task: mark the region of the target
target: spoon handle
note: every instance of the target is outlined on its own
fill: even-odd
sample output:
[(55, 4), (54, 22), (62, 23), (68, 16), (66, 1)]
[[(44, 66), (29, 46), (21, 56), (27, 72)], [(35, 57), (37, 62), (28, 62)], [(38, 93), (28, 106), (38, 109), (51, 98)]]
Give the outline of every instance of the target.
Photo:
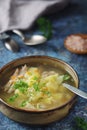
[(25, 38), (23, 33), (19, 30), (14, 29), (14, 30), (11, 31), (13, 32), (22, 38), (23, 41)]
[(76, 94), (86, 99), (87, 99), (87, 93), (82, 91), (83, 90), (79, 90), (78, 88), (72, 86), (65, 83), (62, 84), (62, 85)]

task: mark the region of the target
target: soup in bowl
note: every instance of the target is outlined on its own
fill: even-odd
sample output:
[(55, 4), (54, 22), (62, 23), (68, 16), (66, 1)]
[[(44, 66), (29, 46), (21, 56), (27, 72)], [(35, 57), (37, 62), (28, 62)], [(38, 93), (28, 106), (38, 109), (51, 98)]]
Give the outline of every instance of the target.
[[(76, 95), (63, 86), (62, 83), (66, 82), (66, 83), (74, 86), (78, 88), (78, 77), (76, 73), (71, 66), (66, 63), (65, 62), (55, 58), (44, 56), (29, 56), (31, 57), (26, 57), (15, 60), (9, 63), (2, 68), (1, 67), (0, 81), (2, 81), (0, 85), (0, 92), (1, 106), (0, 108), (2, 113), (3, 113), (12, 119), (17, 121), (26, 123), (31, 124), (47, 124), (57, 120), (59, 120), (66, 116), (70, 109), (74, 103), (76, 98)], [(13, 115), (9, 114), (13, 111)], [(4, 111), (3, 107), (4, 108), (6, 109)]]

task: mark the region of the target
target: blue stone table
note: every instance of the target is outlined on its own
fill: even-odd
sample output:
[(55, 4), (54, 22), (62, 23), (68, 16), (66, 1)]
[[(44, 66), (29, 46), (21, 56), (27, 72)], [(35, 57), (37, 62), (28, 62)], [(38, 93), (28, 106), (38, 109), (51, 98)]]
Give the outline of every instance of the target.
[[(45, 55), (55, 57), (63, 60), (70, 64), (77, 72), (79, 76), (80, 82), (80, 89), (86, 91), (87, 93), (87, 55), (77, 55), (72, 53), (68, 51), (64, 48), (64, 40), (67, 35), (74, 33), (87, 33), (87, 0), (81, 0), (83, 1), (77, 0), (73, 0), (72, 4), (71, 4), (62, 11), (59, 13), (54, 14), (50, 16), (49, 17), (53, 25), (53, 37), (48, 41), (44, 44), (39, 45), (35, 46), (25, 46), (21, 39), (17, 36), (13, 34), (10, 34), (18, 43), (20, 47), (20, 51), (18, 53), (14, 53), (9, 51), (6, 49), (5, 49), (4, 45), (1, 40), (0, 43), (0, 67), (13, 60), (14, 59), (19, 58), (24, 56), (39, 55)], [(11, 120), (5, 116), (1, 113), (0, 114), (0, 130), (72, 130), (74, 117), (79, 116), (85, 118), (86, 121), (87, 119), (87, 100), (82, 98), (78, 97), (78, 100), (74, 107), (66, 117), (62, 120), (58, 122), (53, 123), (47, 126), (41, 127), (34, 127), (22, 124), (16, 122)], [(29, 32), (25, 32), (25, 35), (30, 35), (36, 33), (40, 33), (37, 27), (35, 27)]]

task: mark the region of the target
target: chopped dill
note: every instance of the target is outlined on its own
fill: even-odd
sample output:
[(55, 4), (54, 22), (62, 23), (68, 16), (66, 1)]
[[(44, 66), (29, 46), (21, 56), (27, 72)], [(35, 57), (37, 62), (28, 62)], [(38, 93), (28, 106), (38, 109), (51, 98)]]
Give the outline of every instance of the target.
[(17, 94), (15, 94), (9, 98), (8, 101), (10, 102), (14, 102), (15, 100), (19, 95)]

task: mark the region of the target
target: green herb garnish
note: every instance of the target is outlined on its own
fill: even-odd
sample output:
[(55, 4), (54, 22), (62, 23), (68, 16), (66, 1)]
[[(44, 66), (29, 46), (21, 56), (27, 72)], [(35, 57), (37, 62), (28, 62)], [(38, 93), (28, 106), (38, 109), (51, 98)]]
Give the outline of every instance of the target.
[(9, 98), (9, 100), (10, 102), (14, 102), (15, 100), (19, 95), (17, 94), (14, 95)]
[(34, 76), (33, 80), (34, 78), (34, 80), (38, 80), (38, 77)]
[(14, 85), (13, 87), (16, 89), (19, 89), (20, 92), (25, 93), (27, 91), (28, 85), (27, 83), (22, 80), (18, 80)]
[(28, 101), (23, 101), (20, 106), (22, 107), (26, 106), (27, 102)]
[(51, 92), (47, 91), (43, 91), (43, 93), (49, 96), (51, 96)]
[(63, 78), (63, 81), (65, 81), (69, 79), (70, 79), (70, 75), (66, 74), (65, 74)]
[(37, 23), (39, 27), (40, 30), (47, 39), (50, 39), (52, 36), (52, 24), (51, 23), (48, 19), (41, 17), (37, 19)]
[(33, 86), (33, 87), (35, 90), (36, 91), (40, 91), (39, 84), (38, 83), (34, 83)]
[(75, 130), (87, 130), (87, 122), (85, 121), (86, 120), (80, 117), (76, 117), (75, 120)]

